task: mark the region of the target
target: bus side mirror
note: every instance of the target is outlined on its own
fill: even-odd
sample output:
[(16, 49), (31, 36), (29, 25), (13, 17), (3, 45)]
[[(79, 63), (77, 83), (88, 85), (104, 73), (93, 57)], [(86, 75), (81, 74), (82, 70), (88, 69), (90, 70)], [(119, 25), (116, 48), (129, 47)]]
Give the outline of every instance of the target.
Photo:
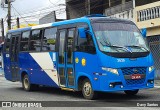
[(146, 28), (144, 28), (142, 29), (141, 30), (142, 35), (145, 39), (147, 34), (147, 29)]
[(86, 29), (84, 28), (78, 28), (78, 30), (80, 38), (86, 38)]

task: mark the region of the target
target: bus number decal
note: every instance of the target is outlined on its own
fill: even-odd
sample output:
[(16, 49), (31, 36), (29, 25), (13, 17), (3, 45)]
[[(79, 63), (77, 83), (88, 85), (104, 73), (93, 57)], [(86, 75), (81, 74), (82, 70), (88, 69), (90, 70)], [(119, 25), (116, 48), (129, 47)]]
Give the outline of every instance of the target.
[(117, 59), (117, 62), (125, 62), (125, 59)]

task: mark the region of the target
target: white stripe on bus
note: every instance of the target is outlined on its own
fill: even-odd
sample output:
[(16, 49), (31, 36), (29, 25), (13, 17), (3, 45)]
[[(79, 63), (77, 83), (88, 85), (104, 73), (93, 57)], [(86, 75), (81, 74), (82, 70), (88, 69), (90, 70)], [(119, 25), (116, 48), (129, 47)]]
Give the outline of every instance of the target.
[(53, 23), (47, 23), (49, 24), (45, 24), (34, 26), (33, 25), (32, 29), (36, 29), (48, 27), (51, 27)]
[[(54, 67), (54, 65), (50, 55), (48, 52), (44, 52), (46, 53), (30, 53), (30, 54), (33, 58), (45, 72), (45, 74), (46, 72), (48, 76), (58, 85), (59, 85), (58, 80), (58, 76), (57, 71)], [(55, 71), (52, 71), (53, 70)]]

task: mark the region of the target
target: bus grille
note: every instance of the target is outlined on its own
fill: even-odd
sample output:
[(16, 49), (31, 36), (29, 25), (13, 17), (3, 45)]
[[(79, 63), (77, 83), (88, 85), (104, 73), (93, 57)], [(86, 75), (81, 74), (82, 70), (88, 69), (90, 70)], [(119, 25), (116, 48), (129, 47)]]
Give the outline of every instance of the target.
[(131, 79), (127, 79), (126, 82), (127, 85), (136, 85), (143, 84), (145, 82), (145, 78), (141, 79), (133, 80)]
[[(122, 68), (123, 75), (127, 75), (138, 74), (146, 74), (146, 69), (148, 68), (144, 67), (131, 67), (129, 68)], [(145, 80), (145, 78), (141, 78), (143, 79), (126, 79), (126, 84), (129, 85), (135, 85), (144, 84)]]

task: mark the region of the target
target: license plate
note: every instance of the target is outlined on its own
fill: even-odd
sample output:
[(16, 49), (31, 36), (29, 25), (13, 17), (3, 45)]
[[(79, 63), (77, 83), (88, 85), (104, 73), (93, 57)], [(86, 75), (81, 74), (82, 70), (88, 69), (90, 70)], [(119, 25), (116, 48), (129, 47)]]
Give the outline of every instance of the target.
[(131, 74), (131, 79), (141, 79), (142, 78), (140, 74), (133, 74), (132, 76)]

